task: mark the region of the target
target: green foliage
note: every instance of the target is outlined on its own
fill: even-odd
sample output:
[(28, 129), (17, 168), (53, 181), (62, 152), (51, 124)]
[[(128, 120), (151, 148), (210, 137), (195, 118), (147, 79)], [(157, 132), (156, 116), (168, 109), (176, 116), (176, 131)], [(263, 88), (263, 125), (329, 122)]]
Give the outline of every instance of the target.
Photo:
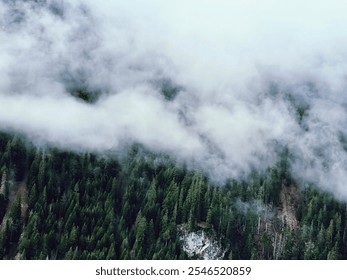
[(179, 87), (173, 85), (171, 81), (167, 80), (165, 80), (162, 85), (162, 87), (161, 92), (163, 96), (164, 96), (166, 100), (171, 101), (176, 97), (180, 89), (179, 88)]
[(72, 95), (81, 100), (87, 103), (95, 103), (97, 100), (100, 94), (100, 93), (96, 91), (92, 91), (89, 89), (85, 87), (79, 87), (77, 88), (73, 88), (71, 91), (71, 95)]
[[(278, 215), (282, 205), (281, 191), (295, 183), (290, 174), (290, 155), (286, 150), (280, 162), (262, 174), (255, 172), (243, 181), (230, 180), (223, 186), (215, 186), (202, 174), (179, 167), (168, 159), (158, 157), (135, 147), (120, 164), (116, 160), (90, 154), (79, 154), (51, 149), (41, 150), (26, 144), (18, 137), (0, 133), (0, 160), (2, 171), (7, 170), (15, 182), (27, 177), (28, 209), (26, 217), (22, 218), (21, 199), (16, 199), (9, 208), (6, 196), (0, 194), (0, 223), (6, 212), (7, 220), (0, 232), (0, 258), (9, 257), (10, 247), (15, 244), (22, 259), (187, 259), (180, 240), (180, 226), (185, 224), (190, 231), (203, 230), (219, 239), (225, 251), (225, 258), (242, 259), (347, 259), (347, 237), (346, 204), (335, 200), (331, 195), (317, 191), (314, 187), (300, 189), (296, 203), (296, 217), (298, 225), (295, 229), (282, 222)], [(251, 206), (258, 203), (269, 209), (270, 218)]]

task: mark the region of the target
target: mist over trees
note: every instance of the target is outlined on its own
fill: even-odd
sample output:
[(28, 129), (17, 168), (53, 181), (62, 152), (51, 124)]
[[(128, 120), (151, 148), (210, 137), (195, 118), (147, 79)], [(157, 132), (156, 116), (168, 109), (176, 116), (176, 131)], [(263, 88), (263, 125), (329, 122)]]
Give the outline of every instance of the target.
[(347, 49), (345, 0), (293, 0), (284, 5), (275, 0), (251, 1), (178, 0), (172, 1), (150, 0), (112, 1), (76, 0), (0, 0), (0, 259), (177, 259), (202, 258), (201, 254), (188, 252), (185, 245), (190, 233), (205, 237), (219, 248), (218, 259), (347, 259), (346, 203), (347, 199), (347, 112), (346, 93)]
[(345, 184), (347, 171), (347, 156), (345, 146), (347, 113), (345, 100), (346, 44), (345, 30), (347, 26), (343, 0), (324, 1), (294, 0), (282, 5), (274, 0), (265, 0), (258, 3), (230, 1), (194, 0), (160, 1), (156, 0), (106, 1), (79, 0), (59, 1), (2, 1), (0, 3), (0, 71), (2, 75), (0, 83), (0, 129), (24, 134), (38, 145), (50, 144), (70, 150), (93, 152), (122, 152), (124, 145), (139, 143), (151, 152), (168, 154), (177, 161), (203, 171), (222, 185), (229, 178), (241, 179), (255, 168), (265, 170), (280, 160), (280, 153), (284, 146), (290, 150), (292, 175), (297, 181), (312, 183), (347, 200)]

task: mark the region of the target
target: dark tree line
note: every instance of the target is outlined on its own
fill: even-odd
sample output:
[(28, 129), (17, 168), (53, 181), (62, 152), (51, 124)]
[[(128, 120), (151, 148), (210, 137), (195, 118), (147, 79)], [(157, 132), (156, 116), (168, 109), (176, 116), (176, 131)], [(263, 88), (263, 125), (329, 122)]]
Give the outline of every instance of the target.
[[(225, 250), (224, 259), (347, 259), (347, 241), (346, 204), (333, 199), (331, 195), (319, 191), (312, 187), (298, 190), (295, 211), (296, 227), (291, 227), (282, 220), (279, 214), (283, 207), (283, 189), (292, 187), (295, 183), (291, 177), (286, 153), (278, 164), (263, 174), (255, 172), (243, 181), (230, 180), (222, 186), (215, 186), (202, 174), (179, 166), (169, 159), (157, 156), (134, 146), (128, 156), (121, 161), (88, 153), (80, 154), (51, 148), (41, 149), (28, 144), (19, 137), (0, 133), (0, 161), (2, 188), (0, 194), (0, 220), (2, 224), (0, 231), (0, 258), (8, 258), (15, 247), (15, 255), (25, 259), (189, 259), (182, 247), (181, 224), (189, 231), (203, 230), (209, 235), (218, 239)], [(14, 185), (23, 180), (27, 183), (27, 196), (23, 202), (19, 196), (10, 204), (8, 193)], [(268, 210), (268, 215), (253, 206), (256, 202)], [(23, 216), (23, 204), (27, 204), (27, 214)]]

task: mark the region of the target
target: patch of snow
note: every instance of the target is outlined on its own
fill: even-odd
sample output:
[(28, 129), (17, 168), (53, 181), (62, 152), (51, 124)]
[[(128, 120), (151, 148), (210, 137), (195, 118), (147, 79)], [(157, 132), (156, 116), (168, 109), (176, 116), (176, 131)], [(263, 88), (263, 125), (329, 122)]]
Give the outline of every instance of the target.
[(195, 256), (200, 259), (209, 260), (214, 260), (223, 259), (225, 252), (222, 248), (218, 241), (209, 236), (202, 230), (195, 232), (189, 232), (185, 230), (182, 230), (182, 233), (179, 239), (183, 241), (183, 250), (187, 253), (190, 258)]

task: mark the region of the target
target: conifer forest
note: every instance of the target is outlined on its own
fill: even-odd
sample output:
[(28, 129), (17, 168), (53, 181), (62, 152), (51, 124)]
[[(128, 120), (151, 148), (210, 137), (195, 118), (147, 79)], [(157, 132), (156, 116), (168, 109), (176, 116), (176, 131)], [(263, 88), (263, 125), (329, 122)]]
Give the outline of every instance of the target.
[(277, 1), (190, 0), (0, 0), (0, 260), (347, 260), (347, 21), (345, 0), (314, 1), (310, 0)]
[(220, 259), (347, 259), (347, 243), (346, 203), (336, 200), (330, 195), (317, 190), (314, 186), (299, 187), (289, 174), (286, 155), (273, 167), (260, 174), (255, 171), (244, 181), (231, 180), (222, 185), (212, 184), (202, 173), (189, 170), (183, 166), (176, 166), (173, 161), (165, 157), (159, 160), (157, 156), (134, 146), (121, 162), (111, 158), (85, 153), (64, 152), (54, 148), (41, 149), (28, 144), (22, 137), (0, 133), (1, 172), (0, 215), (1, 221), (0, 258), (41, 259), (193, 259), (201, 257), (198, 253), (189, 255), (184, 249), (183, 236), (188, 233), (202, 231), (216, 242)]

